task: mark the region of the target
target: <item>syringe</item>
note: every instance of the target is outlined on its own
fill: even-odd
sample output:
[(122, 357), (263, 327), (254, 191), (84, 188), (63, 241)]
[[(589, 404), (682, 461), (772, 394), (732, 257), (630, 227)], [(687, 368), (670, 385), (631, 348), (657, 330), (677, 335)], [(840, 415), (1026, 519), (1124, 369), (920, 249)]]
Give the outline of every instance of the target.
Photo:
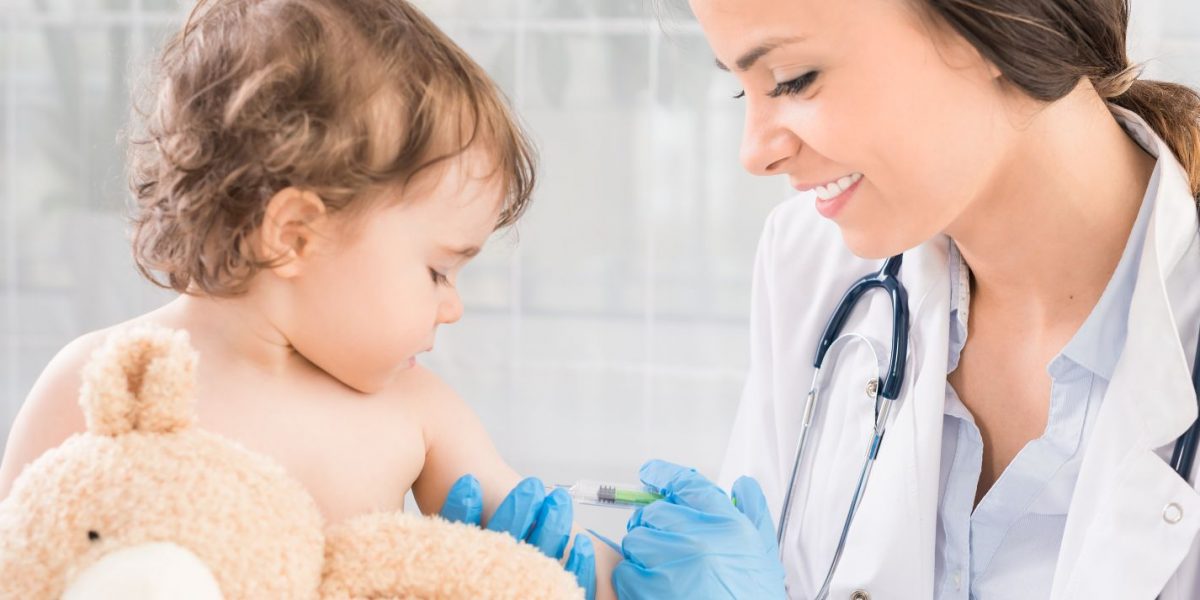
[(562, 485), (546, 486), (547, 494), (557, 488), (566, 490), (574, 501), (585, 504), (621, 508), (637, 508), (645, 506), (664, 497), (647, 486), (639, 484), (616, 484), (585, 480), (581, 480), (572, 485)]

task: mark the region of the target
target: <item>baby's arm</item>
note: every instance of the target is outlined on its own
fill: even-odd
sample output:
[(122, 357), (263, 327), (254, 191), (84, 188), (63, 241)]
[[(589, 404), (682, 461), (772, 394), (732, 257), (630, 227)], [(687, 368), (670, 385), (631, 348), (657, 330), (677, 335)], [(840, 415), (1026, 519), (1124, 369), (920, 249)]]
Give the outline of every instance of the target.
[(86, 427), (83, 414), (78, 402), (82, 368), (91, 353), (103, 340), (103, 333), (94, 333), (80, 337), (63, 348), (44, 369), (18, 412), (10, 431), (0, 468), (0, 500), (6, 498), (14, 481), (26, 465), (32, 462), (46, 451), (59, 445), (72, 434), (85, 431)]
[[(426, 454), (424, 467), (411, 489), (423, 513), (431, 514), (439, 512), (452, 485), (463, 474), (472, 474), (479, 480), (484, 496), (483, 514), (485, 523), (511, 489), (522, 479), (500, 456), (478, 417), (455, 392), (430, 372), (418, 367), (404, 376), (412, 379), (415, 398), (419, 398), (420, 413), (425, 436)], [(593, 540), (596, 560), (597, 599), (616, 598), (611, 586), (611, 572), (621, 557), (601, 540)], [(576, 525), (573, 535), (582, 531)]]

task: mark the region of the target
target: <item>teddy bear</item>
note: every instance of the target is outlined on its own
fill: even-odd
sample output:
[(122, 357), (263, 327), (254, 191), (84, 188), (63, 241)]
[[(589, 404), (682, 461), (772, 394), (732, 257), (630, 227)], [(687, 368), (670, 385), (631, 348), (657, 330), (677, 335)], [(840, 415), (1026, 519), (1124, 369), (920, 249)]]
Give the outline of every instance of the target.
[(88, 429), (47, 452), (25, 468), (0, 506), (0, 600), (128, 598), (136, 600), (289, 599), (337, 600), (399, 598), (584, 598), (573, 577), (535, 548), (505, 535), (432, 517), (390, 512), (364, 515), (327, 528), (312, 496), (276, 462), (197, 426), (195, 392), (197, 356), (185, 332), (140, 325), (113, 333), (85, 365), (80, 400)]

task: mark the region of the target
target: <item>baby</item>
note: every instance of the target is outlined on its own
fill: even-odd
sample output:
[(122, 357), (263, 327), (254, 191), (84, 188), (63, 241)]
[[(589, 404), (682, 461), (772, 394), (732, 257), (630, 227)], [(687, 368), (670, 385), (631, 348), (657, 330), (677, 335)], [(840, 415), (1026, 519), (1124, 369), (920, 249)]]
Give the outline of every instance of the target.
[[(495, 230), (514, 223), (527, 206), (534, 183), (534, 153), (494, 84), (450, 39), (404, 0), (202, 0), (160, 57), (152, 105), (131, 148), (131, 181), (136, 203), (132, 234), (135, 263), (150, 280), (181, 294), (168, 305), (123, 324), (150, 323), (188, 331), (200, 355), (198, 401), (199, 424), (276, 459), (311, 492), (329, 522), (372, 511), (401, 509), (410, 488), (422, 512), (436, 513), (459, 476), (474, 473), (484, 489), (484, 515), (489, 515), (520, 478), (498, 454), (476, 415), (446, 384), (414, 362), (417, 355), (432, 350), (438, 326), (458, 321), (464, 309), (455, 285), (459, 273)], [(86, 334), (66, 346), (43, 371), (15, 421), (0, 470), (0, 500), (25, 465), (85, 426), (77, 403), (81, 366), (110, 330)], [(605, 544), (596, 544), (598, 595), (610, 597), (609, 574), (618, 557)]]

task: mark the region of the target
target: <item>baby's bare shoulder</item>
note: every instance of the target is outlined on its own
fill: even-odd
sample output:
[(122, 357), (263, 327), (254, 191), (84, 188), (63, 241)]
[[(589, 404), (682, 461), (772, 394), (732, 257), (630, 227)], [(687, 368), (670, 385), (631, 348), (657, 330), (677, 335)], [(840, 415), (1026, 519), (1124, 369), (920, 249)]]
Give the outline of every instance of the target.
[(413, 367), (401, 372), (387, 389), (391, 393), (414, 396), (424, 394), (454, 394), (453, 389), (438, 375), (431, 370), (420, 365)]
[(399, 374), (393, 383), (381, 393), (387, 394), (390, 400), (412, 411), (414, 416), (424, 421), (429, 419), (455, 415), (465, 411), (471, 412), (470, 408), (456, 390), (436, 373), (424, 367), (418, 365)]
[(78, 402), (82, 369), (92, 354), (103, 342), (110, 330), (105, 329), (82, 335), (63, 347), (44, 368), (19, 410), (10, 430), (0, 470), (0, 499), (6, 496), (13, 481), (23, 468), (46, 451), (60, 444), (69, 437), (86, 429), (84, 417)]
[(510, 489), (520, 480), (519, 476), (501, 457), (481, 419), (470, 406), (452, 387), (431, 371), (418, 366), (397, 379), (394, 393), (403, 394), (421, 424), (425, 447), (424, 463), (418, 478), (414, 481), (412, 491), (419, 506), (426, 512), (437, 512), (454, 482), (466, 473), (476, 476), (482, 484), (491, 506), (497, 506), (505, 491)]
[(62, 430), (65, 424), (72, 423), (78, 426), (69, 428), (81, 432), (84, 428), (83, 415), (78, 403), (83, 368), (92, 355), (103, 343), (113, 329), (103, 329), (79, 336), (61, 349), (44, 368), (23, 404), (14, 428), (16, 434), (17, 425), (27, 425), (38, 429), (53, 428), (56, 424)]
[(64, 346), (49, 362), (38, 377), (18, 412), (11, 427), (0, 467), (0, 499), (6, 496), (13, 481), (23, 468), (46, 451), (59, 445), (72, 435), (86, 430), (86, 424), (79, 400), (83, 369), (92, 355), (113, 332), (135, 324), (154, 321), (155, 313), (150, 313), (123, 323), (81, 335)]

